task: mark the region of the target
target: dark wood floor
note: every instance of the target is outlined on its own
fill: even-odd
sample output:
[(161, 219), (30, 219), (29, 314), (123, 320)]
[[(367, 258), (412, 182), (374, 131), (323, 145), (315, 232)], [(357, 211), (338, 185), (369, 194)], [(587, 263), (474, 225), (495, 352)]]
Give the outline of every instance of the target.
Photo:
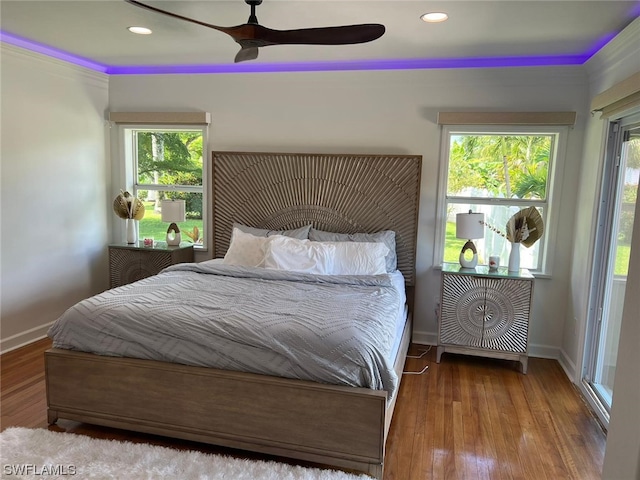
[[(404, 375), (387, 445), (385, 480), (470, 479), (492, 479), (579, 480), (600, 479), (605, 447), (605, 434), (556, 361), (531, 358), (527, 375), (520, 374), (514, 362), (444, 354), (441, 364), (435, 363), (435, 352), (431, 351), (422, 359), (408, 359), (406, 369), (416, 371), (428, 364), (429, 368), (422, 376)], [(56, 425), (47, 428), (43, 352), (51, 345), (47, 339), (0, 356), (1, 370), (1, 430), (11, 426), (38, 427), (99, 437), (150, 443), (178, 448), (222, 453), (251, 458), (263, 457), (201, 444), (99, 427), (61, 420)], [(417, 354), (422, 347), (413, 345), (410, 354)]]

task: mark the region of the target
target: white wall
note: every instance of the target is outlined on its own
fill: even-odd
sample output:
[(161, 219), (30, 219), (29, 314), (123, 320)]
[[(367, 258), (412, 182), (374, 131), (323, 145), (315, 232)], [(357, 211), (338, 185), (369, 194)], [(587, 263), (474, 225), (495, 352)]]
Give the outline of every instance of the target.
[(435, 121), (438, 110), (533, 111), (578, 111), (577, 125), (570, 130), (562, 196), (557, 205), (560, 209), (558, 240), (552, 259), (554, 266), (553, 277), (536, 281), (533, 320), (531, 326), (531, 350), (534, 355), (559, 356), (567, 302), (577, 178), (581, 160), (585, 120), (588, 115), (587, 84), (583, 67), (532, 68), (341, 72), (134, 76), (111, 76), (110, 81), (109, 108), (114, 111), (148, 111), (195, 110), (211, 112), (210, 149), (228, 150), (314, 152), (389, 153), (419, 154), (423, 156), (417, 271), (415, 341), (435, 342), (437, 329), (435, 315), (436, 302), (439, 294), (439, 272), (433, 269), (433, 253), (440, 146), (440, 130)]
[(0, 346), (5, 351), (45, 335), (48, 325), (67, 308), (77, 301), (108, 287), (105, 246), (108, 242), (107, 189), (110, 182), (110, 161), (106, 151), (104, 114), (108, 100), (108, 80), (105, 76), (3, 44), (1, 50), (1, 271), (1, 297)]

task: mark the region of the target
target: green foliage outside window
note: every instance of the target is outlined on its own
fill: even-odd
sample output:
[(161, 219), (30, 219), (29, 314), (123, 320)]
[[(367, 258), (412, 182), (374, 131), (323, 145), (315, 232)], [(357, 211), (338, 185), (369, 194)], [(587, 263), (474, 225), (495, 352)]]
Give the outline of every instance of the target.
[(202, 167), (203, 163), (202, 148), (202, 135), (201, 131), (187, 132), (138, 131), (137, 139), (138, 184), (146, 184), (169, 183), (161, 181), (164, 176), (180, 173), (192, 173), (200, 180), (197, 184), (202, 185)]
[[(186, 214), (186, 218), (197, 219), (202, 219), (202, 194), (198, 193), (174, 191), (169, 191), (164, 194), (166, 198), (174, 200), (185, 200)], [(168, 173), (161, 178), (161, 183), (167, 185), (198, 185), (202, 183), (202, 178), (198, 179), (194, 173), (188, 172), (180, 172), (173, 175)]]
[(472, 196), (507, 198), (546, 199), (549, 164), (554, 137), (547, 135), (452, 135), (451, 141), (447, 195), (456, 196), (471, 190), (476, 193)]
[[(511, 249), (508, 241), (494, 230), (505, 232), (507, 220), (524, 206), (535, 206), (545, 219), (548, 206), (549, 173), (555, 150), (556, 134), (456, 133), (451, 132), (450, 136), (447, 184), (447, 220), (443, 261), (457, 261), (459, 250), (457, 246), (459, 240), (455, 238), (455, 214), (470, 210), (485, 214), (485, 222), (496, 229), (486, 229), (484, 238), (476, 240), (480, 263), (486, 263), (490, 255), (499, 255), (505, 263)], [(522, 267), (535, 269), (540, 268), (540, 242), (522, 252)], [(528, 200), (524, 205), (521, 200)]]
[[(157, 240), (162, 240), (168, 226), (161, 221), (160, 206), (161, 199), (185, 200), (186, 214), (186, 222), (178, 224), (182, 232), (194, 232), (194, 226), (200, 237), (192, 240), (202, 243), (204, 230), (203, 220), (203, 135), (201, 130), (187, 131), (157, 130), (134, 130), (137, 172), (136, 194), (145, 204), (147, 213), (139, 225), (140, 237), (153, 237)], [(190, 235), (182, 234), (182, 241), (190, 241)]]

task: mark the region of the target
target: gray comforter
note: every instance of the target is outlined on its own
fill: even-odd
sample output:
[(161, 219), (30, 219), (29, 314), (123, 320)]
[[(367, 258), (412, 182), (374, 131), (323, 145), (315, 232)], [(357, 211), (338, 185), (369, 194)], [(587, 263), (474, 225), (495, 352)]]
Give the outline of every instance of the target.
[(256, 268), (235, 267), (205, 262), (172, 266), (155, 276), (105, 292), (80, 302), (65, 312), (48, 331), (55, 347), (83, 351), (103, 355), (131, 357), (249, 372), (328, 383), (387, 390), (391, 399), (399, 382), (389, 359), (395, 335), (395, 322), (401, 297), (388, 276), (321, 276)]

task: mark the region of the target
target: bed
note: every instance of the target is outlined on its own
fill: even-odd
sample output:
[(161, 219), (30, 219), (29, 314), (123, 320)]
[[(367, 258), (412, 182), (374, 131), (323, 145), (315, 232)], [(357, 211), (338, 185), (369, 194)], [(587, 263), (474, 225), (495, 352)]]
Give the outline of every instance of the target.
[[(409, 155), (342, 155), (236, 152), (212, 152), (212, 186), (210, 195), (213, 229), (213, 258), (221, 259), (227, 252), (235, 223), (274, 231), (293, 230), (310, 225), (317, 231), (346, 234), (394, 231), (398, 273), (405, 283), (406, 309), (398, 328), (388, 366), (396, 378), (395, 383), (382, 380), (376, 388), (313, 380), (314, 376), (301, 379), (261, 372), (185, 364), (171, 361), (123, 356), (109, 356), (62, 348), (52, 348), (45, 353), (48, 419), (51, 425), (60, 418), (202, 442), (307, 461), (348, 470), (361, 471), (379, 479), (383, 477), (385, 443), (394, 409), (405, 360), (411, 337), (417, 219), (421, 157)], [(174, 266), (158, 277), (182, 274), (194, 276), (193, 270), (218, 270), (220, 262), (214, 260), (200, 265)], [(155, 279), (144, 279), (130, 287), (140, 289)]]

